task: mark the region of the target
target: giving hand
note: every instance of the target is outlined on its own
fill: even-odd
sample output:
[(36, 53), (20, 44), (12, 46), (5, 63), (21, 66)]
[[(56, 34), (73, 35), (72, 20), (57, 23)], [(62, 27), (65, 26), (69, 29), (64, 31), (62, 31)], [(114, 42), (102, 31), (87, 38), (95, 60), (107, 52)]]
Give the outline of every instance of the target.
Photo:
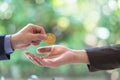
[(30, 24), (29, 24), (26, 26), (18, 32), (12, 35), (11, 38), (11, 44), (14, 50), (15, 49), (20, 49), (25, 48), (31, 45), (31, 44), (33, 45), (37, 45), (42, 41), (40, 40), (45, 40), (47, 36), (46, 37), (46, 33), (44, 29), (44, 28), (41, 27), (36, 25)]

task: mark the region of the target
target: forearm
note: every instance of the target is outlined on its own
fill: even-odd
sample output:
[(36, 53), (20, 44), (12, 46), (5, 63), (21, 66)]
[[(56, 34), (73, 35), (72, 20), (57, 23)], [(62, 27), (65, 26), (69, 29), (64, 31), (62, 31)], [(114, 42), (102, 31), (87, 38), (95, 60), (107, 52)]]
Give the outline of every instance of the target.
[(75, 59), (76, 63), (77, 63), (90, 64), (87, 53), (86, 54), (86, 50), (72, 50), (75, 54), (76, 58)]

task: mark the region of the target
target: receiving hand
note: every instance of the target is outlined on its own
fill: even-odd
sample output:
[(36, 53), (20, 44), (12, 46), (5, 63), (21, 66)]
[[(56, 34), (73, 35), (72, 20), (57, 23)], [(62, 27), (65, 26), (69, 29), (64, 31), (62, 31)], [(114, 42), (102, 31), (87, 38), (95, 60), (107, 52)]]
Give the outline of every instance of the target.
[(15, 49), (20, 49), (25, 48), (31, 45), (32, 44), (33, 45), (37, 45), (42, 41), (40, 40), (45, 40), (46, 38), (46, 34), (45, 30), (41, 27), (36, 25), (30, 24), (29, 24), (26, 26), (18, 32), (17, 33), (12, 35), (11, 38), (11, 44), (14, 50)]
[(80, 58), (82, 57), (79, 55), (83, 55), (82, 53), (85, 53), (85, 51), (81, 51), (81, 53), (82, 54), (79, 54), (79, 52), (72, 50), (63, 46), (57, 45), (55, 46), (51, 46), (40, 48), (38, 48), (38, 52), (42, 54), (46, 53), (50, 53), (48, 54), (50, 55), (42, 57), (36, 56), (30, 53), (31, 52), (26, 52), (27, 57), (35, 64), (41, 66), (49, 67), (53, 67), (60, 66), (66, 64), (81, 63), (83, 63), (80, 61), (85, 59), (85, 56), (81, 56), (84, 58)]

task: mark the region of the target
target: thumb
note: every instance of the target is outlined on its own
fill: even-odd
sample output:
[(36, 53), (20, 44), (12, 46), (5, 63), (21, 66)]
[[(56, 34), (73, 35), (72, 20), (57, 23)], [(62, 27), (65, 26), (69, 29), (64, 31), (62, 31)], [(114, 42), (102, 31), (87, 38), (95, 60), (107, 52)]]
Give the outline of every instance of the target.
[(47, 35), (45, 34), (33, 34), (32, 36), (33, 40), (36, 40), (34, 41), (39, 40), (46, 40), (47, 39)]

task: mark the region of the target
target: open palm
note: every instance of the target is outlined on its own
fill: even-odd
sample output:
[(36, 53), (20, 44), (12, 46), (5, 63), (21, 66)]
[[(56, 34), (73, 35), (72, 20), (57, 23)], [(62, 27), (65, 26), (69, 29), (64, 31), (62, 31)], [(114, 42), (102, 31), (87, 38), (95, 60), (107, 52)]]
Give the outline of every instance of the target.
[(29, 52), (26, 52), (26, 54), (33, 63), (40, 66), (50, 67), (54, 67), (66, 64), (70, 64), (75, 62), (76, 57), (74, 53), (73, 53), (71, 49), (65, 47), (60, 45), (55, 45), (57, 46), (51, 46), (40, 48), (38, 48), (38, 52), (42, 54), (47, 53), (49, 53), (49, 55), (43, 57), (37, 56), (34, 55)]

